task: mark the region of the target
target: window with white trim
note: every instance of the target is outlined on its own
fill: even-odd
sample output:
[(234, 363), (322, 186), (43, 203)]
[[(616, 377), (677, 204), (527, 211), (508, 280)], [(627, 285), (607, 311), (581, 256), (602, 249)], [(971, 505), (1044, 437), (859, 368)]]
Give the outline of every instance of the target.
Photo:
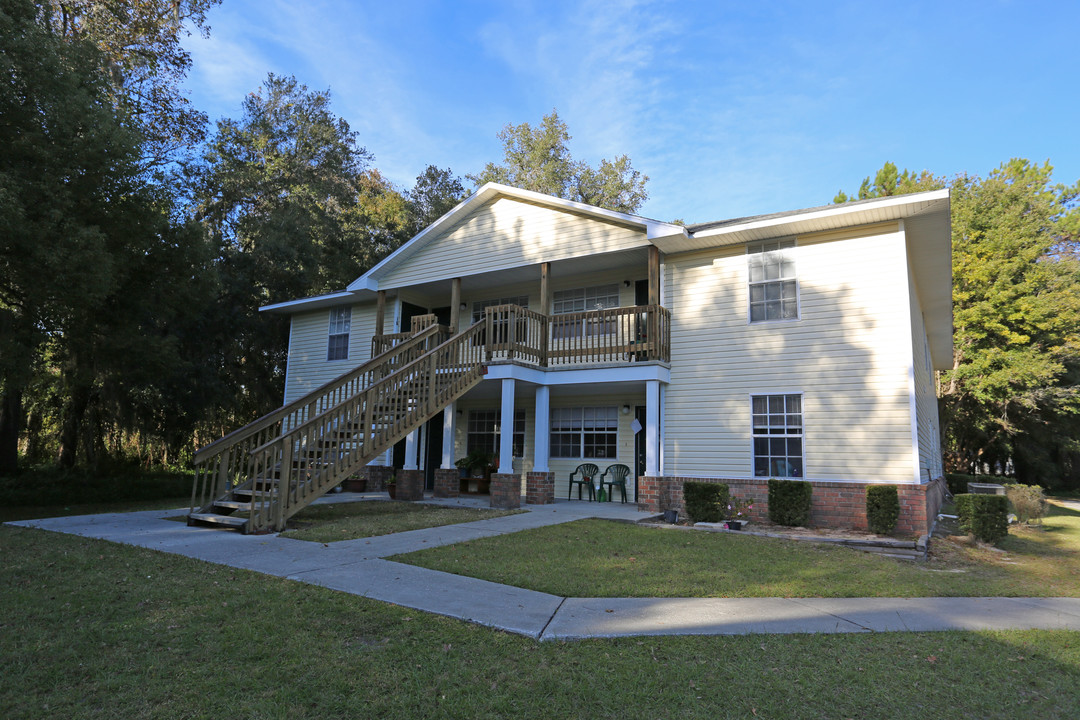
[(803, 419), (801, 394), (769, 395), (752, 396), (753, 469), (755, 477), (800, 478), (804, 476), (803, 457)]
[(747, 244), (749, 288), (749, 322), (799, 319), (798, 285), (795, 267), (795, 240), (785, 240)]
[[(614, 284), (558, 291), (553, 294), (552, 311), (553, 316), (620, 307), (618, 283)], [(614, 325), (610, 322), (598, 319), (564, 319), (552, 318), (552, 337), (559, 338), (593, 336), (611, 333)]]
[[(470, 410), (468, 419), (466, 439), (466, 452), (470, 453), (475, 450), (492, 453), (497, 456), (499, 452), (500, 440), (501, 410)], [(525, 410), (515, 410), (512, 443), (512, 457), (524, 457), (525, 420)]]
[(329, 318), (327, 361), (347, 360), (349, 349), (349, 337), (351, 322), (351, 306), (331, 308)]
[(556, 408), (551, 410), (550, 441), (550, 452), (552, 457), (567, 458), (599, 458), (614, 459), (617, 455), (618, 425), (618, 411), (616, 407), (584, 407), (582, 408)]

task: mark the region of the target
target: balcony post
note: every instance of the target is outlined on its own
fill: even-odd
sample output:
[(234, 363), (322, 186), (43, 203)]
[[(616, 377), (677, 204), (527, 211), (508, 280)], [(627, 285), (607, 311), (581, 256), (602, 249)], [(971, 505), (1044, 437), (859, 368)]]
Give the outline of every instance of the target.
[(515, 380), (511, 378), (503, 378), (502, 383), (500, 421), (499, 465), (497, 472), (501, 474), (513, 474), (513, 443), (515, 392)]
[(652, 360), (657, 359), (660, 342), (659, 334), (660, 326), (657, 309), (659, 305), (660, 289), (660, 255), (659, 248), (650, 244), (648, 260), (648, 295), (649, 309), (647, 315), (647, 359)]
[(384, 321), (386, 302), (386, 290), (379, 290), (377, 294), (377, 298), (375, 324), (375, 328), (374, 335), (379, 336), (384, 335)]
[(450, 333), (453, 334), (458, 331), (461, 299), (461, 277), (456, 277), (452, 279), (451, 296)]
[(540, 264), (541, 276), (540, 305), (539, 312), (543, 317), (539, 341), (539, 365), (545, 368), (548, 364), (548, 351), (550, 331), (551, 294), (549, 281), (550, 269), (550, 262), (545, 262)]

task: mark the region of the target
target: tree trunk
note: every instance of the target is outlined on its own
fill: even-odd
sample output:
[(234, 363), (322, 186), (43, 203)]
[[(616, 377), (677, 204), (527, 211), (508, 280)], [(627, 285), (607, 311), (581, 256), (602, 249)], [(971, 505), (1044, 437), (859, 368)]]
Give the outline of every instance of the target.
[(18, 468), (18, 441), (22, 419), (22, 389), (9, 389), (0, 396), (0, 475), (11, 475), (16, 473)]
[(60, 436), (60, 444), (57, 461), (61, 467), (70, 468), (74, 467), (76, 463), (82, 424), (89, 398), (88, 388), (81, 384), (75, 384), (66, 405)]

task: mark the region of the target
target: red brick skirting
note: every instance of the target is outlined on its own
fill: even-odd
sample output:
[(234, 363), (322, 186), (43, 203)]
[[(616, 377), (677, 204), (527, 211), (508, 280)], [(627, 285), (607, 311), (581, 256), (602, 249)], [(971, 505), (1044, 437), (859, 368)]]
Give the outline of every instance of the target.
[(554, 503), (555, 474), (552, 472), (528, 472), (526, 479), (526, 504), (549, 504)]
[(412, 501), (423, 500), (424, 483), (425, 481), (424, 471), (420, 470), (398, 470), (396, 473), (397, 484), (396, 499), (400, 501)]
[(366, 478), (366, 490), (369, 492), (385, 491), (385, 481), (389, 479), (394, 473), (394, 468), (390, 466), (374, 466), (368, 465), (357, 474)]
[(437, 468), (434, 473), (434, 496), (438, 498), (447, 498), (458, 497), (460, 492), (460, 479), (461, 471), (455, 468), (449, 469)]
[[(677, 477), (640, 477), (638, 505), (640, 509), (656, 513), (672, 509), (685, 513), (682, 490), (684, 481), (727, 483), (731, 497), (754, 503), (750, 519), (765, 520), (768, 516), (768, 482), (766, 478), (740, 479)], [(811, 526), (842, 528), (864, 531), (868, 530), (865, 506), (865, 488), (872, 483), (849, 483), (818, 481), (810, 481), (813, 486), (811, 517)], [(895, 532), (901, 535), (919, 535), (928, 533), (932, 527), (943, 500), (945, 487), (944, 478), (939, 478), (927, 484), (897, 484), (900, 506), (900, 515)]]
[(521, 507), (521, 483), (520, 476), (513, 474), (502, 474), (496, 473), (491, 475), (490, 490), (490, 506), (494, 508), (507, 509), (515, 509)]

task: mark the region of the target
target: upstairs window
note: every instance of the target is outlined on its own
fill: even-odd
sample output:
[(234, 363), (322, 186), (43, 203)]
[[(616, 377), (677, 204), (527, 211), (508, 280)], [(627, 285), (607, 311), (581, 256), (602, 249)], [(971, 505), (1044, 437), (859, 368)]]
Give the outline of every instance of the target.
[(351, 307), (346, 306), (330, 309), (328, 340), (327, 361), (348, 360), (349, 337), (351, 322)]
[(795, 240), (785, 240), (748, 244), (747, 249), (749, 277), (749, 321), (755, 322), (799, 319), (798, 285), (796, 276), (794, 252)]
[[(556, 316), (589, 311), (596, 311), (619, 307), (619, 290), (618, 283), (600, 286), (574, 289), (555, 292), (553, 296), (552, 314)], [(602, 335), (613, 332), (613, 322), (597, 318), (568, 320), (555, 317), (552, 323), (553, 338), (563, 338)]]

